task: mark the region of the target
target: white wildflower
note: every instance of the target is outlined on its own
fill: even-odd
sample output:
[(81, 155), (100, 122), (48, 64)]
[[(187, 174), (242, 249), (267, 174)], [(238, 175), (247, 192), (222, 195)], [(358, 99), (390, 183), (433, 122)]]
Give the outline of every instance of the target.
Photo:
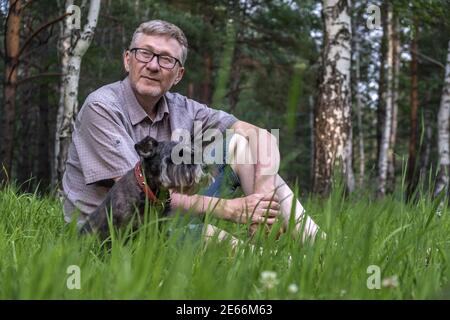
[(264, 288), (265, 287), (267, 289), (271, 289), (275, 287), (278, 284), (277, 273), (273, 271), (263, 271), (262, 273), (261, 271), (260, 281)]
[(382, 286), (386, 288), (397, 288), (399, 284), (398, 280), (398, 276), (396, 275), (389, 277), (382, 280)]
[(293, 283), (289, 285), (288, 288), (288, 292), (291, 294), (296, 294), (298, 291), (298, 286), (294, 283)]

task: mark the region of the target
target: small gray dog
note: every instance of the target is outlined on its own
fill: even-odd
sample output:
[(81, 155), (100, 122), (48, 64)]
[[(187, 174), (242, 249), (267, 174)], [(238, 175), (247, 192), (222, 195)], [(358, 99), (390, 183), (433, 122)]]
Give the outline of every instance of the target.
[[(159, 142), (148, 136), (134, 146), (141, 159), (134, 168), (129, 171), (113, 185), (102, 204), (90, 215), (80, 231), (81, 234), (93, 232), (98, 233), (104, 240), (109, 234), (108, 215), (111, 211), (113, 225), (119, 227), (125, 225), (131, 221), (135, 214), (136, 210), (143, 216), (146, 200), (151, 205), (168, 202), (168, 192), (165, 192), (166, 199), (159, 199), (163, 193), (169, 189), (183, 193), (192, 194), (196, 192), (201, 185), (210, 181), (210, 177), (204, 173), (200, 164), (186, 163), (175, 164), (172, 158), (172, 149), (179, 144), (172, 141)], [(193, 153), (189, 148), (179, 148), (178, 156), (183, 157), (183, 152), (189, 152), (193, 160)]]

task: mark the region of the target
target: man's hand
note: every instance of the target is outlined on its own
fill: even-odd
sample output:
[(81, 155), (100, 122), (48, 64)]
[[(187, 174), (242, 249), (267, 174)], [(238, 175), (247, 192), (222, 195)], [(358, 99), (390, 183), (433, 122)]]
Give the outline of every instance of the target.
[(228, 216), (228, 219), (237, 223), (265, 223), (269, 225), (273, 224), (280, 213), (280, 205), (278, 197), (272, 194), (262, 195), (264, 194), (252, 194), (245, 197), (227, 200), (231, 211)]

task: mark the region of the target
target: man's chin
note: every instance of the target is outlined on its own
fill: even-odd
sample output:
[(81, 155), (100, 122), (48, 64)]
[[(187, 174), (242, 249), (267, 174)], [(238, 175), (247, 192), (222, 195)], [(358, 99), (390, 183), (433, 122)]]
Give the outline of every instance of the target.
[(162, 91), (159, 87), (155, 87), (150, 85), (138, 85), (136, 89), (137, 89), (137, 93), (141, 96), (146, 97), (150, 97), (155, 98), (160, 97), (163, 95)]

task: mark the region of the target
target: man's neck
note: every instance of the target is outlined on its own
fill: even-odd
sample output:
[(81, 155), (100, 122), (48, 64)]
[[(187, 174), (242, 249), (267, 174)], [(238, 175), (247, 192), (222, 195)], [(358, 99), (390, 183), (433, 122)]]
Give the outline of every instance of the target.
[(150, 118), (152, 120), (156, 119), (155, 118), (157, 113), (158, 103), (161, 98), (162, 97), (157, 98), (151, 97), (145, 97), (145, 100), (141, 97), (136, 96), (138, 102)]

